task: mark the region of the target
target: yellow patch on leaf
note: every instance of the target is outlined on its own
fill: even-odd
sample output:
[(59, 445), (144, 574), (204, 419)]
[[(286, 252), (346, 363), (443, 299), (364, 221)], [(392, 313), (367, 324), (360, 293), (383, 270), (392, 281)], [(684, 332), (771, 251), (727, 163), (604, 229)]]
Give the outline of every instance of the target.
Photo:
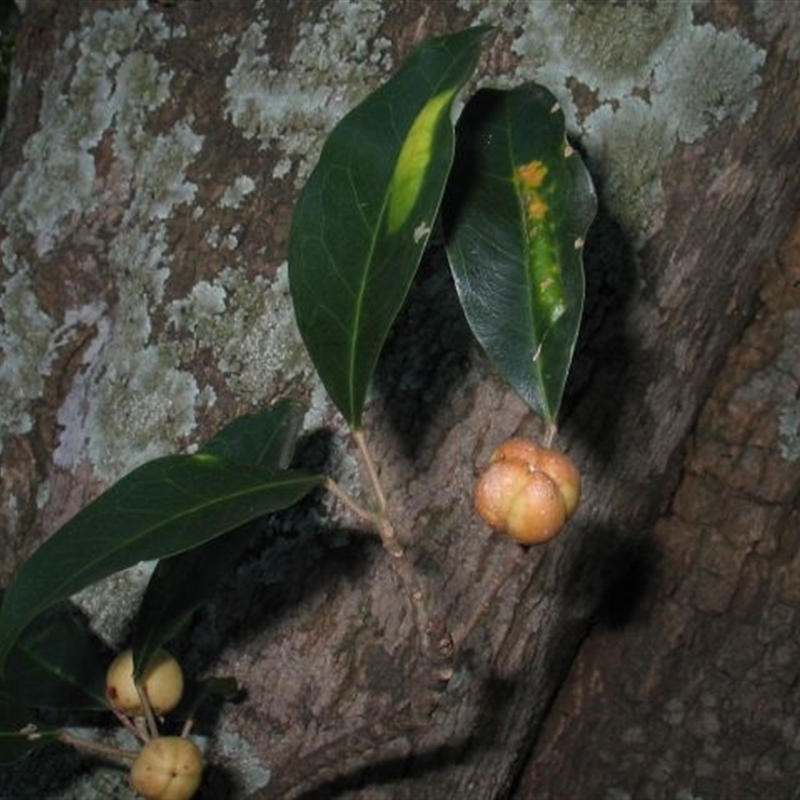
[(434, 138), (437, 126), (455, 94), (456, 89), (452, 88), (442, 92), (429, 100), (416, 117), (404, 141), (397, 160), (390, 187), (387, 222), (390, 233), (396, 231), (407, 221), (421, 193), (428, 166), (431, 160)]

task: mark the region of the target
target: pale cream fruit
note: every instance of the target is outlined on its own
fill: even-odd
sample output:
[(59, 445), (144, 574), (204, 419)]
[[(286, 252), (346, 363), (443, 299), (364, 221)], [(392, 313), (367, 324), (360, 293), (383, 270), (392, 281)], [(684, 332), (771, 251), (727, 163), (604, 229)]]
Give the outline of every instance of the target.
[(188, 800), (194, 796), (201, 783), (203, 768), (203, 759), (201, 751), (191, 740), (181, 737), (158, 737), (151, 740), (144, 745), (132, 766), (129, 777), (132, 788), (147, 800)]
[[(158, 715), (164, 715), (176, 707), (183, 696), (184, 680), (181, 668), (176, 659), (164, 650), (159, 650), (151, 658), (144, 673), (141, 684), (145, 691), (153, 711)], [(142, 702), (133, 679), (133, 651), (129, 649), (120, 653), (111, 663), (106, 674), (106, 696), (111, 706), (120, 712), (133, 716), (140, 716), (144, 714)]]

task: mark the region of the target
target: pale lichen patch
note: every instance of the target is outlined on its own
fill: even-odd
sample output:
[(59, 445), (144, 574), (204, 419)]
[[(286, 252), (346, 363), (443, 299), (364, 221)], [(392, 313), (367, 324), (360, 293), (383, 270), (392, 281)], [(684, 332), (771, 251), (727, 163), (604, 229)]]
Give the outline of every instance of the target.
[(186, 170), (202, 147), (204, 137), (192, 131), (190, 120), (182, 120), (166, 133), (148, 139), (147, 144), (138, 155), (131, 177), (137, 193), (125, 213), (125, 222), (134, 221), (144, 224), (149, 220), (164, 220), (169, 217), (176, 206), (192, 202), (198, 187), (186, 178)]
[(254, 181), (249, 175), (241, 175), (236, 177), (232, 185), (226, 188), (219, 202), (220, 207), (235, 209), (239, 207), (244, 199), (250, 194), (255, 191), (256, 186)]
[(118, 647), (124, 645), (129, 634), (129, 614), (120, 613), (123, 603), (128, 609), (136, 608), (139, 604), (156, 562), (143, 562), (123, 572), (116, 573), (96, 584), (85, 589), (73, 596), (72, 600), (91, 619), (92, 628), (106, 641)]
[(682, 35), (676, 38), (673, 49), (653, 64), (652, 105), (666, 118), (671, 108), (675, 116), (669, 133), (679, 142), (692, 143), (708, 134), (720, 123), (726, 120), (742, 124), (752, 117), (757, 107), (757, 92), (762, 80), (758, 71), (764, 64), (767, 52), (745, 39), (737, 30), (720, 31), (709, 24), (684, 28)]
[(298, 163), (296, 179), (302, 184), (325, 137), (339, 118), (369, 91), (390, 65), (389, 42), (376, 34), (385, 14), (380, 2), (369, 0), (355, 3), (338, 1), (323, 7), (315, 23), (301, 23), (297, 43), (289, 59), (289, 68), (277, 70), (266, 52), (266, 20), (254, 21), (240, 37), (235, 48), (239, 54), (237, 62), (225, 81), (226, 115), (247, 139), (256, 139), (262, 149), (279, 142), (282, 157)]
[[(753, 115), (766, 52), (735, 30), (721, 31), (709, 24), (696, 25), (691, 3), (594, 3), (587, 0), (566, 3), (549, 0), (501, 0), (487, 4), (480, 0), (460, 0), (459, 6), (475, 13), (475, 21), (496, 25), (513, 38), (511, 48), (520, 60), (512, 75), (505, 78), (510, 84), (533, 79), (552, 90), (564, 110), (570, 132), (580, 137), (594, 168), (601, 176), (609, 209), (639, 242), (658, 230), (660, 220), (658, 205), (662, 195), (661, 174), (677, 144), (694, 142), (713, 133), (720, 123), (729, 120), (741, 125)], [(572, 89), (579, 85), (594, 93), (595, 108), (580, 111)]]
[(779, 441), (778, 445), (781, 455), (786, 461), (794, 462), (800, 459), (800, 401), (796, 401), (783, 409), (779, 416)]
[(223, 719), (219, 730), (215, 732), (214, 741), (215, 755), (241, 778), (241, 791), (246, 796), (267, 785), (272, 777), (270, 770), (265, 767), (254, 750), (244, 738), (232, 728), (229, 722)]
[(69, 34), (56, 54), (52, 71), (44, 85), (38, 130), (25, 144), (26, 169), (19, 170), (0, 198), (0, 208), (13, 207), (15, 213), (7, 215), (16, 230), (26, 230), (33, 236), (39, 257), (57, 247), (64, 230), (64, 221), (72, 214), (86, 213), (97, 208), (102, 201), (95, 191), (95, 167), (93, 150), (119, 113), (124, 114), (119, 126), (122, 131), (131, 123), (130, 114), (142, 115), (165, 99), (169, 75), (160, 73), (152, 55), (132, 52), (123, 58), (118, 54), (133, 49), (143, 38), (163, 36), (163, 23), (147, 12), (147, 3), (139, 2), (134, 7), (112, 11), (100, 10), (88, 17), (81, 31)]
[[(123, 9), (86, 11), (80, 29), (68, 35), (54, 57), (54, 67), (43, 89), (38, 129), (26, 142), (25, 160), (0, 197), (7, 235), (2, 244), (4, 266), (12, 273), (5, 286), (2, 340), (4, 354), (2, 372), (15, 388), (0, 399), (7, 432), (24, 432), (30, 428), (29, 402), (40, 396), (55, 353), (69, 345), (79, 328), (93, 332), (80, 351), (80, 369), (74, 374), (59, 408), (60, 442), (54, 453), (55, 463), (68, 470), (90, 461), (98, 481), (113, 480), (137, 464), (159, 454), (192, 431), (201, 391), (192, 375), (180, 366), (178, 346), (154, 336), (151, 314), (163, 305), (170, 261), (168, 225), (176, 209), (192, 202), (197, 188), (185, 175), (202, 147), (204, 139), (192, 129), (192, 119), (181, 119), (153, 134), (149, 121), (167, 100), (172, 72), (161, 64), (153, 48), (160, 42), (186, 34), (180, 27), (166, 27), (163, 17), (142, 0)], [(84, 243), (95, 250), (86, 255), (86, 269), (93, 273), (99, 268), (112, 279), (114, 303), (63, 309), (63, 320), (52, 320), (39, 306), (32, 284), (32, 267), (13, 255), (32, 239), (38, 257), (37, 272), (56, 267), (50, 262), (80, 219), (86, 228), (112, 232), (110, 246), (92, 232)], [(109, 140), (115, 160), (98, 176), (96, 160), (102, 141)], [(206, 392), (203, 403), (214, 402)]]
[(0, 299), (0, 351), (3, 355), (0, 365), (0, 453), (3, 446), (4, 435), (27, 433), (33, 424), (28, 405), (30, 398), (40, 396), (44, 386), (44, 372), (48, 368), (51, 349), (51, 337), (55, 327), (53, 321), (40, 307), (32, 288), (29, 271), (26, 265), (18, 262), (8, 247), (8, 239), (1, 244), (4, 264), (16, 268), (14, 274), (5, 282)]
[[(162, 67), (153, 55), (136, 51), (126, 55), (115, 75), (115, 88), (109, 104), (115, 110), (116, 134), (114, 140), (115, 153), (123, 162), (127, 169), (132, 169), (149, 145), (151, 137), (143, 133), (143, 124), (148, 114), (158, 108), (167, 100), (172, 73)], [(136, 103), (129, 102), (132, 95), (138, 99)]]
[(59, 445), (53, 455), (55, 464), (70, 469), (87, 459), (92, 463), (96, 475), (118, 477), (139, 464), (165, 453), (169, 448), (168, 442), (155, 432), (169, 430), (176, 436), (186, 436), (193, 430), (195, 422), (194, 410), (198, 392), (196, 381), (190, 373), (175, 368), (176, 354), (170, 346), (142, 346), (137, 338), (138, 345), (131, 347), (131, 342), (120, 337), (119, 330), (106, 317), (97, 321), (97, 333), (82, 357), (82, 369), (74, 376), (69, 392), (58, 410), (58, 421), (62, 430)]
[[(191, 373), (174, 368), (175, 356), (174, 349), (163, 345), (148, 347), (135, 353), (121, 347), (118, 352), (110, 355), (105, 374), (99, 386), (99, 393), (92, 407), (94, 414), (86, 420), (89, 437), (89, 456), (96, 469), (106, 474), (118, 474), (171, 450), (170, 442), (157, 433), (167, 430), (175, 437), (187, 437), (195, 427), (195, 407), (198, 391), (197, 383)], [(119, 446), (122, 441), (126, 444), (124, 449)]]
[(169, 326), (173, 329), (191, 337), (196, 341), (211, 340), (214, 336), (216, 318), (225, 313), (226, 309), (227, 290), (217, 282), (213, 283), (204, 280), (197, 283), (186, 297), (171, 302), (167, 307), (166, 314)]
[[(265, 398), (295, 394), (301, 386), (308, 398), (308, 410), (304, 422), (304, 430), (315, 431), (329, 424), (334, 414), (331, 402), (311, 363), (298, 331), (289, 295), (288, 266), (285, 261), (277, 268), (273, 280), (261, 275), (254, 276), (245, 263), (233, 263), (223, 269), (214, 279), (200, 282), (185, 296), (172, 301), (166, 309), (167, 326), (178, 335), (181, 360), (190, 360), (199, 352), (209, 353), (209, 360), (221, 374), (228, 389), (244, 404), (261, 408)], [(330, 468), (347, 485), (357, 485), (358, 467), (343, 437), (335, 437), (331, 443)], [(218, 230), (219, 245), (223, 238)]]
[(285, 263), (278, 269), (274, 280), (250, 274), (245, 267), (228, 266), (212, 281), (199, 283), (187, 297), (174, 301), (168, 309), (169, 324), (182, 334), (182, 356), (188, 358), (199, 349), (207, 350), (232, 391), (246, 403), (260, 404), (264, 397), (273, 397), (295, 382), (313, 380), (314, 373), (297, 329), (289, 296), (287, 268)]

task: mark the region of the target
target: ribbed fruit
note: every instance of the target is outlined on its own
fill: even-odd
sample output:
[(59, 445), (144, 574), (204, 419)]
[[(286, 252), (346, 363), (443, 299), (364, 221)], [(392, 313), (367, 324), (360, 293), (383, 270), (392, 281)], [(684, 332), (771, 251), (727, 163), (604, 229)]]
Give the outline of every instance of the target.
[(147, 800), (188, 800), (195, 794), (201, 783), (203, 768), (203, 759), (201, 751), (192, 741), (185, 737), (156, 737), (144, 745), (132, 766), (129, 777), (132, 788)]
[(567, 456), (524, 439), (514, 438), (506, 441), (495, 450), (475, 486), (473, 499), (476, 510), (490, 527), (525, 545), (540, 543), (550, 540), (562, 529), (566, 521), (575, 511), (580, 500), (581, 488), (580, 474), (574, 464)]

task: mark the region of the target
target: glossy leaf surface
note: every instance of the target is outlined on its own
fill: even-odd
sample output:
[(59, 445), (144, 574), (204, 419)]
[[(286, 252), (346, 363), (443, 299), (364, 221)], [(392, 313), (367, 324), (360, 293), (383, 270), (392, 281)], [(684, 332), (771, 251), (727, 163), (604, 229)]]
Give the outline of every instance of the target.
[(200, 447), (199, 452), (218, 456), (239, 464), (253, 464), (275, 468), (285, 468), (289, 466), (305, 413), (305, 407), (297, 401), (287, 398), (278, 401), (268, 409), (236, 418)]
[(454, 98), (476, 67), (481, 43), (489, 29), (482, 27), (424, 41), (408, 58), (396, 75), (347, 115), (331, 133), (295, 208), (289, 244), (289, 276), (297, 323), (314, 364), (330, 396), (352, 427), (359, 428), (367, 389), (388, 332), (403, 303), (436, 218), (453, 157), (454, 135), (451, 113)]
[[(160, 560), (150, 579), (134, 624), (133, 644), (135, 675), (139, 676), (153, 654), (176, 634), (197, 608), (205, 602), (219, 581), (231, 568), (247, 546), (255, 526), (251, 523), (188, 551)], [(221, 455), (233, 461), (277, 469), (287, 467), (291, 459), (304, 414), (303, 406), (293, 400), (282, 400), (265, 411), (237, 418), (202, 447), (200, 452)]]
[(3, 683), (0, 689), (12, 695), (18, 703), (30, 708), (81, 709), (101, 710), (108, 709), (105, 697), (105, 671), (115, 653), (91, 631), (85, 618), (67, 604), (61, 604), (41, 616), (24, 631), (11, 650), (6, 665)]
[(564, 117), (553, 95), (541, 86), (528, 85), (508, 91), (484, 90), (476, 94), (465, 109), (458, 126), (457, 154), (443, 209), (448, 256), (461, 303), (473, 333), (511, 385), (548, 423), (554, 422), (560, 406), (580, 324), (584, 300), (583, 241), (596, 210), (596, 199), (591, 179), (579, 155), (566, 142)]
[(144, 464), (113, 485), (54, 534), (24, 562), (5, 593), (0, 611), (0, 665), (4, 664), (9, 651), (25, 627), (42, 612), (98, 580), (141, 561), (169, 556), (195, 547), (258, 517), (291, 506), (321, 481), (320, 476), (235, 463), (209, 453), (163, 457)]

